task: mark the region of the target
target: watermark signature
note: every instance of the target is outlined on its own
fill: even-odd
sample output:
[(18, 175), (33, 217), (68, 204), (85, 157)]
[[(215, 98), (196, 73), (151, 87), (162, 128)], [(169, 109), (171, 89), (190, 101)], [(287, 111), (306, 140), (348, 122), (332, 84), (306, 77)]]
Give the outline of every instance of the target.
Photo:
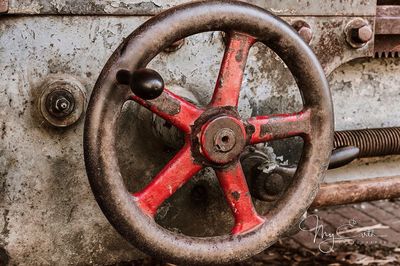
[[(385, 235), (378, 235), (375, 230), (390, 228), (381, 224), (377, 224), (372, 226), (362, 227), (357, 227), (357, 222), (353, 219), (351, 219), (347, 222), (337, 227), (334, 232), (328, 232), (325, 225), (321, 223), (319, 216), (315, 214), (313, 214), (306, 217), (299, 223), (299, 227), (301, 231), (305, 231), (312, 232), (314, 235), (313, 242), (317, 244), (319, 249), (322, 253), (330, 253), (335, 251), (335, 245), (339, 243), (350, 245), (365, 243), (369, 243), (378, 242), (376, 240), (380, 240), (381, 237), (385, 237)], [(368, 241), (368, 239), (376, 239), (373, 241)]]

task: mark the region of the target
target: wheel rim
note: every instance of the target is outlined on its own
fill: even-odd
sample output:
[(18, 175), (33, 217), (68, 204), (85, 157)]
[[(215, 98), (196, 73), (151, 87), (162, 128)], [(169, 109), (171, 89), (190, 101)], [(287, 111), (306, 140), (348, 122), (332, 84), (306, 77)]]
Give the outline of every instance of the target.
[[(223, 263), (237, 261), (258, 253), (272, 244), (293, 224), (297, 221), (311, 203), (316, 194), (318, 187), (328, 163), (333, 141), (333, 120), (331, 99), (324, 73), (317, 59), (311, 50), (286, 23), (264, 10), (241, 2), (219, 1), (205, 1), (183, 5), (169, 10), (151, 19), (134, 31), (114, 53), (105, 66), (92, 93), (85, 122), (84, 147), (85, 162), (90, 183), (96, 199), (105, 215), (118, 232), (137, 247), (150, 254), (180, 263)], [(179, 235), (157, 225), (152, 218), (144, 213), (130, 193), (126, 190), (119, 169), (115, 148), (116, 124), (123, 104), (132, 94), (127, 86), (119, 86), (116, 80), (118, 71), (123, 70), (133, 71), (143, 67), (162, 50), (175, 41), (194, 34), (211, 30), (218, 31), (241, 32), (251, 35), (271, 48), (283, 59), (295, 78), (302, 95), (306, 111), (293, 116), (306, 114), (310, 122), (309, 132), (304, 139), (303, 153), (292, 185), (284, 196), (271, 211), (264, 215), (265, 222), (252, 230), (241, 234), (202, 238)], [(264, 132), (258, 120), (250, 120), (256, 131), (248, 141), (268, 140), (270, 136)]]

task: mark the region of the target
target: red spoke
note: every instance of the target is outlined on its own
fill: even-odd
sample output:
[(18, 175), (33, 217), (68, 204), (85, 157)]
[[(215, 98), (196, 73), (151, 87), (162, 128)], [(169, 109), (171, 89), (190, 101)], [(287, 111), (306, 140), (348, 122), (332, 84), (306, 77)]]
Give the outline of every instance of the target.
[(151, 100), (145, 100), (135, 95), (131, 96), (131, 99), (145, 107), (183, 131), (184, 132), (189, 134), (191, 131), (191, 126), (198, 117), (202, 114), (203, 110), (199, 108), (178, 96), (166, 89), (165, 88), (163, 92), (158, 98)]
[(227, 36), (229, 39), (222, 62), (214, 93), (210, 104), (215, 107), (224, 106), (237, 106), (238, 103), (241, 85), (249, 51), (255, 40), (254, 38), (240, 33), (233, 32)]
[(224, 169), (215, 169), (217, 175), (221, 186), (223, 189), (225, 197), (234, 215), (235, 221), (235, 225), (232, 230), (232, 234), (239, 234), (252, 229), (264, 222), (264, 219), (258, 215), (253, 205), (251, 197), (242, 168), (238, 161), (236, 164), (228, 168)]
[(146, 188), (134, 194), (139, 205), (143, 210), (145, 212), (154, 217), (159, 206), (174, 193), (195, 174), (202, 169), (202, 166), (194, 163), (191, 154), (191, 148), (189, 144), (186, 144), (178, 153), (158, 174)]
[(294, 136), (303, 136), (309, 134), (310, 126), (310, 109), (306, 109), (300, 112), (291, 114), (279, 114), (268, 116), (262, 116), (254, 117), (247, 120), (248, 124), (253, 125), (255, 130), (250, 139), (250, 144), (254, 144), (268, 141), (273, 140), (286, 138)]

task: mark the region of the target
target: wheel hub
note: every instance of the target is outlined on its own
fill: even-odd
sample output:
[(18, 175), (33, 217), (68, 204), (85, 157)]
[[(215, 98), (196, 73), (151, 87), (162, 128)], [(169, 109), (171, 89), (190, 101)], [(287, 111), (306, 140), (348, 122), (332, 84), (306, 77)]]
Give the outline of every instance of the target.
[(246, 142), (246, 133), (242, 122), (234, 117), (225, 115), (210, 120), (203, 125), (200, 135), (200, 151), (207, 160), (217, 164), (225, 164), (230, 162), (237, 158), (244, 149)]

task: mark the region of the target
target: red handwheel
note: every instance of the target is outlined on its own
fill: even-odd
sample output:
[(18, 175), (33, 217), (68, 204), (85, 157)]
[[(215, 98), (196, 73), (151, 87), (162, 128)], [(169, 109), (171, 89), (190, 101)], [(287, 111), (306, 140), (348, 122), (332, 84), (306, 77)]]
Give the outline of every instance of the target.
[[(84, 136), (84, 156), (89, 180), (96, 199), (107, 218), (120, 234), (137, 247), (147, 253), (177, 263), (200, 264), (228, 263), (242, 260), (259, 252), (273, 244), (297, 221), (309, 206), (315, 196), (328, 163), (333, 141), (333, 115), (331, 98), (324, 72), (312, 51), (288, 24), (263, 9), (242, 2), (226, 1), (202, 1), (182, 5), (168, 10), (154, 17), (135, 30), (114, 53), (105, 66), (93, 90), (87, 112)], [(120, 172), (115, 149), (116, 125), (123, 105), (127, 99), (137, 102), (181, 130), (185, 137), (185, 145), (143, 190), (133, 193), (126, 189)], [(174, 94), (164, 87), (164, 82), (158, 73), (145, 67), (156, 55), (177, 40), (206, 31), (225, 31), (228, 40), (221, 67), (212, 98), (208, 106), (199, 107)], [(213, 167), (235, 220), (235, 224), (229, 235), (210, 237), (191, 237), (167, 230), (156, 223), (154, 217), (159, 206), (203, 167)], [(243, 121), (238, 113), (237, 108), (241, 84), (249, 50), (255, 42), (262, 42), (279, 55), (293, 74), (303, 97), (303, 109), (297, 113), (254, 117)], [(302, 156), (292, 183), (288, 190), (272, 210), (265, 214), (258, 214), (254, 208), (241, 165), (238, 158), (245, 146), (300, 135), (304, 141)]]

